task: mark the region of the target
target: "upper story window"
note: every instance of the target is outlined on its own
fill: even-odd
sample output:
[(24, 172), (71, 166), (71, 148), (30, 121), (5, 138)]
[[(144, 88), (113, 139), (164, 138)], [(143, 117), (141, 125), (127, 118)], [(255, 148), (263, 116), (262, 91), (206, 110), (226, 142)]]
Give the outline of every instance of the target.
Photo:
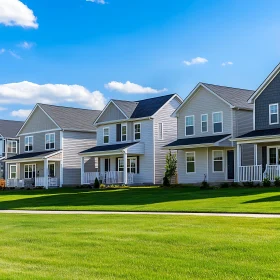
[(213, 131), (214, 133), (218, 133), (223, 132), (223, 116), (222, 112), (214, 112), (213, 115)]
[(7, 153), (17, 153), (17, 141), (9, 140), (7, 142)]
[(158, 126), (159, 124), (158, 130), (158, 134), (159, 140), (163, 140), (163, 123), (159, 123)]
[(276, 104), (270, 104), (269, 107), (269, 122), (270, 126), (272, 124), (278, 124), (279, 122), (279, 116), (278, 103)]
[(193, 135), (194, 135), (194, 117), (193, 115), (191, 116), (186, 116), (185, 120), (186, 122), (186, 127), (185, 134), (186, 136)]
[(28, 152), (33, 151), (33, 136), (25, 136), (25, 152)]
[(202, 114), (201, 117), (201, 132), (208, 132), (208, 114)]
[(107, 127), (108, 128), (104, 128), (103, 131), (103, 142), (104, 144), (109, 143), (109, 128)]
[(49, 133), (45, 135), (45, 148), (46, 150), (50, 150), (55, 148), (55, 133)]
[(141, 124), (139, 123), (135, 123), (134, 126), (134, 140), (140, 140), (141, 138)]
[(127, 124), (122, 124), (121, 127), (121, 141), (123, 142), (127, 141)]

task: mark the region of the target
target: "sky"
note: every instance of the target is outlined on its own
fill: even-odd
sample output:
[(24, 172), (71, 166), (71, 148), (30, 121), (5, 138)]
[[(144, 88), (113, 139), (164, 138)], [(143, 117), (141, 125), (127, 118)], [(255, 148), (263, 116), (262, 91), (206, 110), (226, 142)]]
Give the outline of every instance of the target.
[(201, 82), (248, 89), (256, 89), (280, 61), (280, 1), (240, 0), (116, 0), (0, 0), (0, 118), (5, 119), (24, 120), (37, 102), (59, 105), (101, 110), (110, 99), (138, 100), (177, 92), (184, 99), (196, 85)]

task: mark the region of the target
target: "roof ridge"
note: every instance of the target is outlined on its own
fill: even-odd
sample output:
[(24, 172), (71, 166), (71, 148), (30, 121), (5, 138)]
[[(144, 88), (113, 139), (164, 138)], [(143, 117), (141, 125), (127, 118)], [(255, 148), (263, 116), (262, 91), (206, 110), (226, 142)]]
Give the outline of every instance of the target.
[(139, 102), (149, 100), (150, 100), (158, 98), (163, 98), (164, 97), (176, 95), (176, 93), (171, 93), (173, 94), (168, 94), (155, 97), (148, 98), (136, 101)]
[(80, 110), (92, 111), (96, 111), (101, 112), (101, 110), (92, 109), (80, 108), (67, 106), (63, 106), (50, 104), (40, 103), (36, 103), (39, 105), (49, 106), (63, 108), (75, 109)]
[(254, 90), (247, 89), (234, 87), (219, 85), (213, 84), (201, 82), (202, 84), (206, 85), (210, 85), (214, 86), (223, 87), (229, 88), (242, 90), (249, 91), (256, 91)]

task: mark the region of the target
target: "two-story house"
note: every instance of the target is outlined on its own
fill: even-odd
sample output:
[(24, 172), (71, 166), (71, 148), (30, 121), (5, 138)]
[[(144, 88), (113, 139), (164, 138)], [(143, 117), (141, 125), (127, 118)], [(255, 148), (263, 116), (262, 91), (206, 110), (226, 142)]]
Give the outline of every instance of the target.
[[(20, 140), (19, 154), (5, 160), (7, 179), (7, 186), (13, 187), (34, 186), (42, 186), (46, 188), (60, 186), (79, 185), (81, 176), (79, 152), (96, 145), (96, 127), (92, 125), (100, 113), (100, 111), (41, 104), (37, 104), (18, 132), (17, 136)], [(84, 164), (91, 171), (97, 170), (97, 163), (94, 158)]]
[[(238, 155), (238, 174), (237, 181), (262, 181), (264, 177), (273, 180), (277, 177), (280, 177), (280, 121), (279, 117), (280, 95), (280, 63), (269, 75), (265, 80), (251, 96), (248, 101), (254, 107), (253, 130), (235, 139), (237, 143)], [(254, 144), (254, 164), (252, 165), (242, 163), (241, 159), (243, 155), (243, 147), (249, 144)]]
[[(231, 181), (235, 179), (236, 148), (234, 143), (230, 139), (243, 134), (251, 130), (253, 122), (253, 106), (247, 103), (248, 98), (253, 94), (253, 91), (203, 83), (199, 83), (172, 115), (177, 118), (178, 134), (177, 140), (167, 145), (165, 149), (177, 150), (178, 182), (183, 184), (190, 183), (200, 183), (204, 180), (211, 182), (220, 182)], [(244, 154), (243, 161), (250, 164), (252, 160), (253, 147), (249, 145), (244, 149)]]
[[(92, 183), (96, 177), (108, 184), (158, 184), (162, 183), (165, 171), (166, 155), (167, 151), (161, 148), (176, 139), (177, 131), (177, 127), (176, 120), (171, 115), (180, 105), (182, 101), (180, 97), (176, 94), (173, 94), (164, 96), (135, 101), (111, 100), (104, 109), (95, 122), (97, 129), (97, 145), (80, 153), (82, 160), (82, 184)], [(88, 172), (84, 166), (85, 159), (98, 156), (100, 169), (98, 173)]]
[[(5, 179), (5, 164), (3, 160), (16, 155), (18, 153), (19, 149), (19, 138), (16, 136), (23, 123), (22, 121), (2, 120), (0, 120), (0, 179)], [(12, 175), (14, 170), (13, 169), (9, 171), (12, 172)]]

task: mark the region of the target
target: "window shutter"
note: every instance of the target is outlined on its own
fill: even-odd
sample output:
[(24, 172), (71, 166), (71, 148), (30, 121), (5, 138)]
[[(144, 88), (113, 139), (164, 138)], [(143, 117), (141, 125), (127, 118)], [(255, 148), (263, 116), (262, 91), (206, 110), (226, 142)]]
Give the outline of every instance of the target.
[(140, 158), (141, 157), (137, 156), (137, 174), (141, 173), (140, 172)]
[(116, 158), (116, 171), (118, 171), (118, 158)]
[(267, 148), (268, 147), (264, 146), (262, 148), (262, 168), (263, 172), (265, 171), (267, 162)]
[(116, 141), (119, 142), (121, 141), (121, 124), (116, 124)]

